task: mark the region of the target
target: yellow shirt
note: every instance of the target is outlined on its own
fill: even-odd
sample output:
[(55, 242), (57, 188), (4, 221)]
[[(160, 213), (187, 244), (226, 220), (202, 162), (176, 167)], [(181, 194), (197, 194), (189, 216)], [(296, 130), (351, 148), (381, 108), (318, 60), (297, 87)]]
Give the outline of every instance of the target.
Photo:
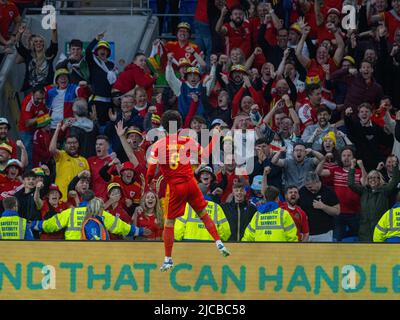
[(89, 170), (89, 166), (86, 159), (82, 156), (74, 157), (70, 156), (63, 150), (56, 154), (55, 158), (56, 164), (56, 177), (55, 182), (60, 189), (62, 193), (62, 201), (67, 201), (68, 186), (72, 179), (76, 176), (81, 172), (85, 170)]

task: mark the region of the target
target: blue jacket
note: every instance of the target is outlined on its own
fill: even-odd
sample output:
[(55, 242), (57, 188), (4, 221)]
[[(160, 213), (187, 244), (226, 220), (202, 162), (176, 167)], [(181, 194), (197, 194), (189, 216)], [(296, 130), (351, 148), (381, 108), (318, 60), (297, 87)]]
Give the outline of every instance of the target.
[(267, 203), (257, 206), (257, 211), (261, 213), (265, 213), (270, 212), (275, 210), (280, 206), (275, 202), (267, 202)]

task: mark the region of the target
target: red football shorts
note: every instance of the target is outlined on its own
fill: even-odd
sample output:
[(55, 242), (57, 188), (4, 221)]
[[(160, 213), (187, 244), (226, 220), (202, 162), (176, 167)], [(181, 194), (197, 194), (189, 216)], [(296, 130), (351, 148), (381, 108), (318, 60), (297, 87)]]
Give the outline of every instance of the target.
[(175, 184), (168, 184), (166, 197), (165, 198), (165, 207), (167, 211), (166, 215), (167, 219), (174, 219), (184, 215), (186, 204), (187, 202), (193, 208), (195, 212), (199, 213), (204, 210), (207, 205), (207, 203), (201, 191), (198, 186), (197, 182), (195, 178), (194, 178), (186, 182)]

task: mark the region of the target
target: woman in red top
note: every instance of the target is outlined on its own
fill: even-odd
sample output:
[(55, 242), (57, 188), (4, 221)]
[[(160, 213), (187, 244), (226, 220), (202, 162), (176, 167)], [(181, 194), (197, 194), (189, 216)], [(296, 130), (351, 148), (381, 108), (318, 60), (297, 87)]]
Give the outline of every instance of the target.
[(134, 223), (137, 227), (145, 227), (153, 232), (149, 235), (144, 237), (143, 239), (150, 240), (162, 240), (163, 222), (163, 215), (158, 197), (153, 191), (148, 191), (142, 197), (140, 206), (136, 208), (135, 213), (132, 219)]
[[(49, 219), (53, 216), (69, 208), (69, 206), (65, 203), (60, 200), (62, 198), (62, 194), (58, 186), (54, 184), (49, 186), (49, 191), (47, 195), (44, 200), (40, 199), (39, 193), (43, 183), (39, 184), (36, 188), (34, 196), (37, 209), (39, 209), (43, 220)], [(54, 233), (42, 233), (40, 237), (41, 240), (64, 240), (64, 229)]]

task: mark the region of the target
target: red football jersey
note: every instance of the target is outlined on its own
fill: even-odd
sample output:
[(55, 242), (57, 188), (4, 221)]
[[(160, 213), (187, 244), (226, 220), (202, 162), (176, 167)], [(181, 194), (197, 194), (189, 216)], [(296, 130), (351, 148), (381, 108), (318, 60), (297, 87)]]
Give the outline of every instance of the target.
[(136, 181), (130, 184), (125, 184), (120, 176), (112, 176), (112, 181), (110, 182), (114, 182), (119, 183), (122, 189), (123, 199), (125, 202), (125, 199), (131, 199), (134, 204), (139, 204), (142, 194), (142, 189), (141, 184)]
[(196, 141), (189, 137), (186, 136), (170, 135), (158, 141), (152, 146), (149, 162), (152, 164), (159, 164), (161, 172), (167, 183), (183, 183), (194, 177), (193, 170), (191, 164), (191, 160), (197, 160), (201, 154), (202, 150), (201, 146)]
[(390, 43), (394, 43), (394, 36), (396, 29), (400, 27), (400, 15), (396, 13), (394, 9), (393, 10), (382, 13), (382, 14), (384, 18), (385, 24), (388, 30), (389, 35), (388, 39)]
[(101, 198), (105, 201), (108, 197), (107, 188), (108, 183), (104, 181), (104, 179), (100, 176), (99, 172), (102, 167), (107, 163), (111, 162), (112, 160), (110, 156), (107, 156), (103, 158), (101, 158), (97, 156), (93, 156), (93, 157), (88, 158), (88, 163), (90, 168), (91, 174), (91, 184), (93, 191), (94, 192), (96, 196)]
[(302, 235), (308, 233), (309, 233), (309, 231), (308, 218), (306, 214), (299, 206), (295, 206), (292, 210), (289, 206), (287, 202), (285, 202), (280, 204), (280, 207), (284, 209), (289, 212), (292, 218), (296, 225), (297, 229), (297, 233), (299, 241), (303, 240), (302, 239)]
[(9, 39), (8, 34), (8, 30), (11, 24), (14, 20), (16, 18), (20, 16), (17, 6), (12, 2), (8, 1), (4, 4), (0, 4), (0, 32), (3, 37), (7, 40)]
[(245, 20), (241, 26), (237, 29), (232, 27), (230, 23), (225, 23), (224, 26), (227, 30), (225, 37), (226, 41), (225, 40), (226, 54), (229, 55), (232, 49), (236, 48), (240, 48), (243, 52), (246, 59), (251, 55), (252, 51), (252, 45), (251, 26), (249, 21)]
[(137, 227), (139, 227), (148, 228), (152, 233), (144, 238), (153, 239), (161, 238), (163, 231), (163, 227), (158, 225), (157, 217), (153, 214), (151, 214), (147, 215), (143, 213), (139, 213), (137, 219)]

